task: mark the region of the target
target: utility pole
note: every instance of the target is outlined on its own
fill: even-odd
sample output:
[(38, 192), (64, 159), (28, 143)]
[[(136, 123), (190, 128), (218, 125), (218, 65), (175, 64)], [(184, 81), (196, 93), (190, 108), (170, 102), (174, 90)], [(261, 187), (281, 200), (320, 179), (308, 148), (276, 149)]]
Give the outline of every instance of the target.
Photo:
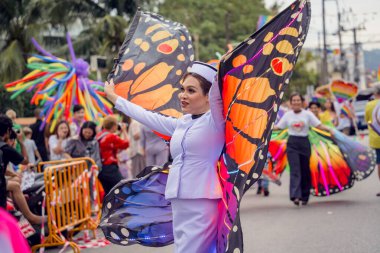
[[(354, 32), (353, 33), (353, 37), (354, 43), (353, 42), (354, 50), (354, 65), (353, 78), (356, 83), (359, 83), (360, 81), (359, 61), (359, 48), (361, 44), (357, 39), (357, 31), (366, 29), (362, 26), (357, 26), (350, 29), (342, 29), (343, 32), (350, 31)], [(349, 77), (348, 75), (348, 79), (351, 79), (350, 75)]]
[[(316, 33), (318, 34), (318, 55), (322, 55), (321, 40), (321, 34), (320, 32)], [(322, 73), (323, 66), (323, 62), (322, 60), (318, 66), (318, 73)], [(318, 81), (319, 85), (323, 85), (326, 83), (322, 82), (325, 80), (322, 79), (322, 75), (323, 74), (319, 75), (319, 77)]]
[[(359, 84), (360, 80), (359, 60), (359, 56), (360, 42), (358, 42), (357, 36), (357, 32), (365, 29), (364, 24), (364, 23), (358, 25), (354, 24), (354, 27), (350, 29), (344, 30), (345, 31), (352, 31), (353, 33), (353, 37), (354, 57), (354, 65), (353, 78), (355, 82)], [(355, 14), (353, 13), (351, 8), (350, 11), (351, 12), (353, 17), (355, 18)]]
[(338, 26), (338, 30), (337, 32), (339, 40), (340, 59), (339, 62), (339, 71), (341, 74), (341, 78), (343, 79), (345, 78), (345, 74), (346, 66), (344, 66), (345, 58), (345, 52), (343, 51), (342, 38), (341, 32), (342, 28), (341, 21), (341, 13), (339, 7), (338, 0), (336, 0), (337, 8)]
[(321, 79), (322, 85), (327, 84), (328, 80), (328, 70), (327, 55), (327, 51), (326, 32), (326, 24), (325, 15), (325, 0), (322, 0), (322, 8), (323, 26), (323, 54), (322, 58)]
[(357, 29), (356, 27), (352, 29), (353, 33), (354, 43), (354, 80), (357, 84), (359, 82), (360, 78), (358, 72), (358, 50), (357, 33)]

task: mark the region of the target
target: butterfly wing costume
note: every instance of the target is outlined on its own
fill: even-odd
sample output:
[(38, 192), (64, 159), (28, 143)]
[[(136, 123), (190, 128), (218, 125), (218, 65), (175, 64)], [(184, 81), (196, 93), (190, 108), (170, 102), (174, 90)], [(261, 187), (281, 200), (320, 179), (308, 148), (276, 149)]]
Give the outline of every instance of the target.
[[(356, 141), (351, 139), (339, 131), (335, 130), (333, 139), (330, 134), (315, 128), (311, 128), (308, 136), (312, 150), (310, 161), (310, 166), (312, 185), (311, 193), (316, 196), (328, 196), (343, 191), (352, 187), (355, 181), (359, 181), (365, 179), (372, 173), (376, 166), (374, 151)], [(269, 152), (271, 153), (274, 164), (273, 174), (279, 177), (284, 171), (288, 165), (286, 153), (287, 130), (272, 134), (272, 139), (269, 146)]]
[(272, 127), (276, 118), (283, 94), (289, 82), (296, 62), (307, 34), (310, 20), (310, 1), (296, 1), (275, 17), (271, 21), (240, 44), (231, 52), (225, 55), (221, 62), (218, 73), (220, 89), (222, 93), (226, 123), (226, 144), (220, 160), (220, 176), (223, 193), (223, 198), (219, 208), (218, 252), (243, 252), (243, 241), (239, 215), (239, 207), (242, 196), (259, 178), (266, 161), (266, 156)]

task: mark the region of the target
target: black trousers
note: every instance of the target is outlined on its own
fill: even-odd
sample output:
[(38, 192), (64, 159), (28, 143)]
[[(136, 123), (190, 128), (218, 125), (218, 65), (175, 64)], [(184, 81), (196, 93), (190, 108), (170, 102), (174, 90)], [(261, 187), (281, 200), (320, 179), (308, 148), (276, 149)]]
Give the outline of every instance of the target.
[(45, 146), (37, 146), (38, 151), (40, 154), (43, 162), (44, 161), (49, 161), (48, 154)]
[(103, 187), (106, 194), (120, 181), (123, 179), (118, 167), (116, 164), (111, 164), (113, 165), (103, 165), (98, 177)]
[(297, 198), (303, 201), (308, 201), (309, 199), (311, 184), (310, 160), (311, 152), (310, 143), (307, 137), (289, 136), (287, 144), (287, 156), (290, 168), (290, 199), (293, 200)]

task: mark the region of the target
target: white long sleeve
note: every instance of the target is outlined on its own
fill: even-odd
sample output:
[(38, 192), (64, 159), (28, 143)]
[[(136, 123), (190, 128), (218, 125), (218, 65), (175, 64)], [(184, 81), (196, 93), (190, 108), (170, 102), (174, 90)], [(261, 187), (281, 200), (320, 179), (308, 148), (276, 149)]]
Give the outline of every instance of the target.
[(173, 133), (177, 125), (177, 119), (146, 110), (140, 106), (136, 105), (121, 97), (118, 97), (115, 104), (115, 108), (134, 119), (142, 124), (147, 126), (151, 129), (168, 136), (172, 136)]
[(225, 120), (223, 114), (223, 102), (222, 100), (218, 82), (217, 78), (215, 78), (213, 83), (210, 89), (209, 94), (210, 111), (211, 111), (212, 118), (214, 122), (215, 127), (219, 130), (224, 131), (225, 125)]

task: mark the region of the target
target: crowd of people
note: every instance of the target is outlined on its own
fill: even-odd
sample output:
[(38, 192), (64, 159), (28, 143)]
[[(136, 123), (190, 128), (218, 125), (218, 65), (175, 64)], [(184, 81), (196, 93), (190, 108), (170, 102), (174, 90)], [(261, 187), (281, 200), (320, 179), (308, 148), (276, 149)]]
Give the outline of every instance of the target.
[(5, 115), (0, 115), (0, 146), (2, 153), (2, 163), (4, 167), (0, 176), (0, 187), (2, 187), (0, 197), (2, 207), (6, 207), (7, 196), (11, 198), (17, 207), (31, 224), (42, 224), (46, 219), (31, 212), (22, 190), (22, 171), (36, 166), (39, 162), (44, 161), (66, 160), (71, 158), (88, 157), (94, 160), (100, 170), (99, 179), (106, 194), (120, 181), (125, 178), (129, 179), (134, 178), (148, 165), (162, 165), (169, 160), (168, 145), (148, 128), (126, 117), (119, 117), (112, 115), (105, 117), (100, 124), (84, 120), (84, 107), (76, 104), (73, 111), (73, 119), (71, 123), (63, 119), (55, 126), (53, 132), (49, 132), (49, 125), (43, 125), (43, 116), (39, 107), (35, 111), (36, 122), (29, 126), (23, 127), (16, 123), (17, 116), (14, 110), (10, 109), (6, 111)]
[[(40, 109), (35, 110), (36, 122), (26, 128), (17, 124), (17, 116), (14, 110), (8, 110), (5, 115), (0, 115), (0, 147), (5, 168), (0, 176), (2, 190), (0, 206), (6, 207), (6, 196), (11, 197), (18, 208), (31, 224), (40, 224), (45, 222), (44, 218), (31, 212), (22, 191), (22, 167), (26, 168), (34, 166), (40, 161), (64, 160), (73, 158), (86, 157), (92, 158), (100, 169), (99, 178), (106, 194), (123, 178), (135, 178), (146, 166), (155, 165), (162, 165), (170, 160), (169, 146), (148, 127), (125, 115), (117, 116), (111, 115), (107, 116), (99, 123), (85, 121), (83, 105), (75, 105), (73, 111), (73, 120), (69, 122), (63, 119), (58, 122), (51, 134), (49, 125), (43, 125), (43, 116)], [(348, 135), (352, 119), (342, 114), (340, 109), (336, 109), (339, 105), (330, 99), (326, 99), (323, 105), (317, 101), (311, 101), (307, 106), (302, 95), (294, 92), (290, 97), (289, 102), (281, 104), (282, 117), (275, 122), (274, 130), (288, 129), (287, 153), (290, 169), (290, 199), (296, 205), (307, 205), (309, 200), (311, 181), (309, 163), (311, 152), (308, 134), (310, 128), (315, 127), (333, 134), (335, 128)], [(108, 92), (110, 100), (114, 102), (117, 108), (126, 114), (134, 117), (150, 126), (160, 123), (154, 121), (154, 115), (137, 111), (132, 113), (128, 108), (132, 106), (112, 93), (113, 85)], [(180, 227), (183, 221), (181, 217), (184, 206), (190, 207), (186, 201), (172, 199), (174, 214), (174, 225)], [(193, 110), (191, 121), (203, 116), (210, 106), (207, 99), (207, 104), (199, 104), (199, 109), (196, 101), (189, 110)], [(370, 146), (376, 150), (378, 159), (376, 163), (380, 165), (380, 138), (370, 127)], [(380, 97), (380, 89), (376, 89), (374, 102), (368, 103), (366, 111), (366, 120), (371, 121), (373, 111)], [(259, 182), (257, 193), (269, 196), (269, 180), (263, 177)], [(188, 98), (183, 98), (182, 105), (185, 109), (190, 103), (195, 91), (189, 91), (195, 87), (186, 88), (185, 82), (183, 92)], [(201, 205), (214, 211), (214, 202), (210, 201), (206, 203), (197, 203), (197, 211)], [(204, 81), (195, 74), (188, 78), (195, 83)], [(181, 194), (185, 197), (186, 193), (171, 192), (171, 187), (167, 187), (167, 193), (169, 197), (173, 194)], [(193, 247), (184, 243), (178, 234), (179, 247)], [(171, 127), (172, 122), (165, 122), (169, 126), (163, 128), (164, 132)], [(174, 144), (183, 151), (183, 143)], [(201, 84), (198, 92), (204, 95)], [(208, 174), (207, 181), (204, 185), (210, 185)], [(212, 81), (207, 81), (208, 87)], [(211, 245), (213, 241), (207, 242)], [(186, 210), (192, 212), (195, 210)]]

